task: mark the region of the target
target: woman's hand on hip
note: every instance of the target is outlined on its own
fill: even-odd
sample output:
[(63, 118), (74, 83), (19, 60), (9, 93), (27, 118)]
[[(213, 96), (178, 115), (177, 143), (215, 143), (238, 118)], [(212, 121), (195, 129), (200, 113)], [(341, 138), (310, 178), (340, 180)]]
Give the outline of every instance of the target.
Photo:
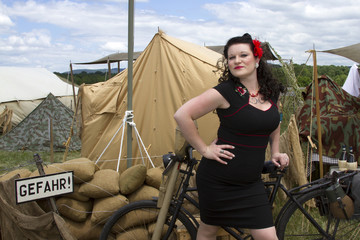
[(216, 138), (210, 145), (206, 147), (206, 149), (203, 154), (203, 155), (205, 158), (215, 160), (222, 164), (226, 164), (228, 163), (220, 158), (232, 160), (231, 159), (236, 156), (231, 152), (226, 149), (234, 149), (234, 146), (225, 144), (219, 145), (216, 144), (217, 140)]

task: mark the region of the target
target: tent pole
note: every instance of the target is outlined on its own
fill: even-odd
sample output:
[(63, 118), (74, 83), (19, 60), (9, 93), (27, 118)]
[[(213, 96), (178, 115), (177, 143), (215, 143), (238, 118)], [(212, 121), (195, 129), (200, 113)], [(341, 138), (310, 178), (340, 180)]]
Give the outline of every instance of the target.
[(72, 84), (73, 91), (74, 105), (75, 110), (77, 106), (76, 105), (76, 96), (74, 82), (73, 72), (71, 60), (70, 63), (70, 72)]
[(321, 130), (322, 132), (321, 125), (320, 114), (319, 95), (319, 86), (318, 81), (317, 66), (316, 51), (314, 50), (310, 50), (310, 51), (313, 55), (313, 76), (315, 83), (315, 92), (316, 106), (317, 126), (317, 130), (319, 149), (318, 151), (319, 155), (319, 162), (320, 174), (320, 178), (324, 177), (323, 176), (323, 170), (322, 151), (322, 137)]
[(111, 77), (111, 64), (109, 59), (109, 57), (107, 61), (108, 69), (108, 79), (112, 78)]
[[(128, 25), (128, 92), (127, 99), (128, 111), (132, 110), (132, 91), (133, 69), (133, 56), (134, 34), (134, 0), (129, 0)], [(127, 123), (128, 128), (127, 129), (127, 166), (128, 168), (132, 166), (132, 127), (128, 124)]]

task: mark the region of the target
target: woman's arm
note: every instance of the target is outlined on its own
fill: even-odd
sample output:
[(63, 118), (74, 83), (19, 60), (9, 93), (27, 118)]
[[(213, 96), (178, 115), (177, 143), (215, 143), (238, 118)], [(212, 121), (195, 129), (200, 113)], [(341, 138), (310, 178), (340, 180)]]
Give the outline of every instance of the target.
[(285, 153), (280, 153), (279, 147), (280, 139), (280, 123), (279, 125), (270, 135), (270, 139), (271, 155), (271, 159), (274, 164), (282, 169), (287, 166), (288, 166), (289, 162), (289, 158), (287, 154)]
[(209, 145), (206, 144), (200, 136), (198, 131), (195, 125), (194, 120), (198, 119), (208, 113), (213, 111), (218, 108), (225, 108), (229, 106), (229, 104), (224, 98), (216, 89), (210, 89), (198, 96), (190, 100), (178, 109), (174, 116), (175, 119), (184, 137), (190, 145), (196, 149), (200, 154), (209, 159), (213, 159), (222, 163), (225, 164), (227, 163), (219, 158), (221, 157), (231, 159), (233, 156), (233, 154), (229, 152), (223, 149), (234, 148), (230, 145), (215, 145), (216, 140)]

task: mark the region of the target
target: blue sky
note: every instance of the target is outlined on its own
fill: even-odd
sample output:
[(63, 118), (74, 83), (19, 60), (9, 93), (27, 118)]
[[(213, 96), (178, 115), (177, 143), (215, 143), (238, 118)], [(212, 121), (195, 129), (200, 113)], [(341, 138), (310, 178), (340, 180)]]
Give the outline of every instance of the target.
[[(141, 51), (145, 48), (159, 28), (168, 35), (201, 45), (222, 45), (231, 37), (247, 32), (260, 40), (269, 42), (282, 58), (291, 59), (296, 63), (302, 63), (313, 64), (311, 59), (307, 62), (309, 55), (306, 51), (311, 49), (324, 50), (342, 47), (360, 42), (360, 5), (358, 0), (339, 1), (335, 0), (313, 0), (309, 1), (283, 0), (245, 0), (239, 1), (231, 0), (227, 1), (219, 0), (183, 0), (179, 1), (141, 0), (135, 2), (135, 8), (134, 51)], [(54, 0), (0, 0), (0, 66), (43, 67), (51, 71), (63, 72), (69, 70), (69, 63), (86, 62), (95, 60), (115, 52), (127, 52), (128, 30), (128, 1), (122, 0), (68, 0), (64, 1)], [(344, 65), (351, 66), (353, 62), (343, 57), (325, 53), (318, 53), (317, 58), (319, 65)], [(90, 68), (104, 68), (107, 66), (95, 65)], [(86, 67), (83, 65), (74, 65), (74, 69)]]

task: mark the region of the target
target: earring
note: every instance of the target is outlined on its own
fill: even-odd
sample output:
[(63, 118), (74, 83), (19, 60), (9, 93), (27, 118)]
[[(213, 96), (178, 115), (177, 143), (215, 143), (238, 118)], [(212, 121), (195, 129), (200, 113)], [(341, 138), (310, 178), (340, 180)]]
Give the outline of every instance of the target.
[(260, 67), (259, 66), (259, 63), (256, 62), (256, 68)]

